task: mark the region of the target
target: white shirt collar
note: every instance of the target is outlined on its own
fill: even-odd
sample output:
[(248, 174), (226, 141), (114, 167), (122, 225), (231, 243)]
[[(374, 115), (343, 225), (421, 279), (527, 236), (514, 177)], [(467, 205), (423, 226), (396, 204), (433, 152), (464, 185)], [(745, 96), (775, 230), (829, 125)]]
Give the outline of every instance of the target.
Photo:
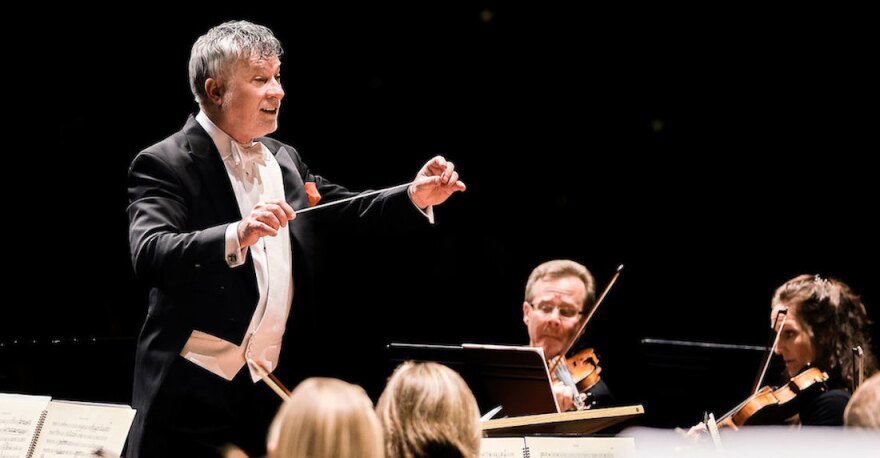
[(204, 111), (200, 110), (195, 119), (206, 131), (212, 139), (220, 154), (222, 160), (227, 160), (231, 155), (236, 164), (241, 164), (241, 159), (231, 146), (234, 139), (222, 130), (206, 115)]

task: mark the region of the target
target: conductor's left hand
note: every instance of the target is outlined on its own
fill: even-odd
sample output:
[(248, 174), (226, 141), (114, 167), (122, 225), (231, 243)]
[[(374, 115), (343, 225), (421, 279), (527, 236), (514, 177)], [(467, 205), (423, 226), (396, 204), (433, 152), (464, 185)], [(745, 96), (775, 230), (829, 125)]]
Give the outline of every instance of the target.
[(417, 174), (408, 191), (411, 199), (416, 206), (422, 209), (445, 202), (453, 192), (466, 190), (465, 184), (461, 181), (453, 163), (438, 155), (426, 163)]

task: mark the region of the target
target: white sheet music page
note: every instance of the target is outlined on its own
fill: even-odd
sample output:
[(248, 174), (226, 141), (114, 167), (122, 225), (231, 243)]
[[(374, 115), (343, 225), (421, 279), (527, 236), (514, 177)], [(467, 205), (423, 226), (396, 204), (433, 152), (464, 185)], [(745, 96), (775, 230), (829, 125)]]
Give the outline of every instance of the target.
[(633, 438), (619, 437), (610, 438), (602, 437), (534, 437), (530, 436), (525, 438), (530, 458), (635, 458), (635, 446)]
[(47, 414), (37, 444), (34, 455), (45, 458), (93, 454), (99, 448), (116, 455), (120, 455), (136, 411), (127, 405), (81, 403), (69, 401), (52, 401), (49, 405)]
[(717, 423), (713, 413), (710, 413), (708, 420), (706, 424), (708, 431), (717, 450), (722, 450), (722, 446), (721, 439)]
[(500, 438), (481, 438), (480, 458), (525, 458), (525, 442), (523, 437), (504, 437)]
[(42, 414), (49, 404), (51, 398), (47, 396), (37, 396), (0, 393), (0, 458), (22, 458), (26, 457)]

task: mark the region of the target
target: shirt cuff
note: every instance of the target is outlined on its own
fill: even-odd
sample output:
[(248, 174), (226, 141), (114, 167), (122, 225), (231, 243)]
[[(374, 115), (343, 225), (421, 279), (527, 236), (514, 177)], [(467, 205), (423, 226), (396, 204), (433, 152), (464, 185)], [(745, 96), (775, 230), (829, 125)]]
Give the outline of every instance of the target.
[(434, 216), (433, 207), (434, 206), (430, 205), (424, 209), (419, 208), (413, 201), (410, 192), (411, 192), (409, 186), (407, 189), (407, 196), (413, 205), (421, 214), (425, 216), (430, 224), (435, 224), (435, 220)]
[(231, 268), (243, 265), (246, 259), (248, 248), (241, 248), (237, 233), (239, 223), (237, 222), (227, 226), (225, 237), (225, 251), (224, 255), (227, 265)]
[(421, 213), (425, 216), (430, 224), (435, 224), (434, 214), (433, 210), (433, 206), (429, 206), (423, 210), (424, 209), (421, 209), (416, 206), (416, 207), (419, 211)]

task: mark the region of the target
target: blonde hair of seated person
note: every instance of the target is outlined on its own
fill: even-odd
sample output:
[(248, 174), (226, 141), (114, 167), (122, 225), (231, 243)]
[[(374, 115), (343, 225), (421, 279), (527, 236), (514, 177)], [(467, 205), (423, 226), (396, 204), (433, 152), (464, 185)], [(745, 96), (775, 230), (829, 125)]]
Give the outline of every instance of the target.
[(290, 397), (279, 410), (270, 428), (267, 448), (269, 458), (333, 458), (340, 457), (363, 458), (384, 458), (384, 450), (382, 430), (370, 399), (361, 387), (337, 379), (316, 377), (305, 380), (294, 389)]
[(844, 415), (844, 424), (848, 427), (859, 427), (880, 430), (880, 372), (877, 372), (862, 383), (855, 392), (848, 403)]
[(389, 380), (376, 406), (384, 432), (387, 458), (422, 458), (455, 457), (470, 458), (479, 456), (481, 436), (481, 429), (478, 406), (472, 392), (458, 373), (443, 365), (430, 362), (412, 362), (408, 361), (397, 367)]

